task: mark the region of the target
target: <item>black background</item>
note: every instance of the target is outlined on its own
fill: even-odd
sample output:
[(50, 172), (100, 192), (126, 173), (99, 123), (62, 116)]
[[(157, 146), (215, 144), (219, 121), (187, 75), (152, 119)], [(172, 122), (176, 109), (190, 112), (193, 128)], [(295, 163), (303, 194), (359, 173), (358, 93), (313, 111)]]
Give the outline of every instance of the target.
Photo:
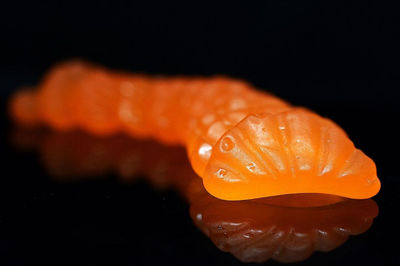
[(79, 57), (114, 68), (151, 73), (212, 75), (223, 74), (246, 79), (260, 88), (268, 90), (296, 105), (306, 106), (336, 121), (346, 130), (355, 144), (375, 160), (382, 183), (382, 189), (376, 200), (380, 208), (380, 214), (369, 232), (348, 242), (338, 250), (329, 254), (316, 254), (307, 263), (355, 264), (374, 265), (379, 263), (391, 265), (399, 262), (396, 245), (390, 244), (398, 239), (398, 224), (395, 216), (399, 201), (398, 156), (398, 93), (400, 82), (400, 26), (397, 6), (380, 1), (280, 1), (203, 2), (172, 3), (168, 1), (125, 2), (111, 1), (81, 2), (75, 1), (14, 1), (0, 6), (0, 92), (3, 112), (1, 123), (3, 166), (0, 183), (0, 263), (7, 265), (30, 265), (34, 262), (49, 262), (53, 264), (94, 265), (104, 263), (109, 265), (162, 264), (240, 264), (235, 259), (219, 251), (191, 224), (186, 205), (172, 192), (157, 193), (144, 184), (126, 187), (111, 179), (62, 186), (49, 180), (34, 155), (16, 152), (7, 141), (11, 125), (5, 113), (7, 97), (19, 86), (36, 84), (44, 72), (54, 63), (73, 57)]

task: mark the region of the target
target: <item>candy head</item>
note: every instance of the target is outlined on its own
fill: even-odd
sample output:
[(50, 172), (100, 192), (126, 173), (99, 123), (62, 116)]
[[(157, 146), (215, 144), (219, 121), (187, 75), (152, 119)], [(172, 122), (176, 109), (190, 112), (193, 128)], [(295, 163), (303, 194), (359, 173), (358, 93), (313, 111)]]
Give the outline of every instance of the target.
[(284, 194), (303, 193), (324, 193), (359, 199), (372, 197), (380, 190), (380, 182), (376, 175), (376, 168), (374, 162), (361, 151), (355, 148), (353, 144), (341, 128), (329, 120), (303, 109), (296, 109), (272, 115), (250, 115), (224, 134), (217, 142), (203, 174), (203, 182), (207, 190), (216, 197), (227, 200), (243, 200)]

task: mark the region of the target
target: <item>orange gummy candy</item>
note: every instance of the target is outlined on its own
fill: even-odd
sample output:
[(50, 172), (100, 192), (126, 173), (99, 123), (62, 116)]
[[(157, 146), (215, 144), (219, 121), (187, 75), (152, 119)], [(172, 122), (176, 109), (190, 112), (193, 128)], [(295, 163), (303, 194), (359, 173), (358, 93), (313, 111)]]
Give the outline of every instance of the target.
[(151, 137), (168, 144), (179, 144), (185, 146), (193, 168), (202, 179), (206, 190), (217, 198), (228, 200), (240, 200), (287, 194), (306, 193), (323, 193), (358, 199), (370, 198), (380, 191), (380, 182), (377, 176), (375, 163), (361, 151), (356, 149), (343, 130), (333, 122), (303, 108), (296, 108), (272, 95), (255, 90), (250, 84), (239, 80), (223, 77), (200, 78), (196, 77), (152, 77), (113, 72), (79, 61), (71, 61), (56, 66), (46, 77), (35, 93), (26, 91), (15, 94), (11, 101), (11, 114), (16, 121), (28, 125), (41, 122), (59, 130), (82, 129), (96, 135), (109, 135), (122, 132), (134, 137)]

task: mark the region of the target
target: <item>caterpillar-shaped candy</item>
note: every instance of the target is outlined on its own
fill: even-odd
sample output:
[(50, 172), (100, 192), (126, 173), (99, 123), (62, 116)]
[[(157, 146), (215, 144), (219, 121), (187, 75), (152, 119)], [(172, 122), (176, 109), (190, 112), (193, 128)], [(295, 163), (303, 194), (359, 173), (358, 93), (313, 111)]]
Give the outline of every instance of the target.
[(355, 146), (342, 129), (332, 121), (303, 108), (294, 107), (272, 95), (258, 91), (246, 82), (224, 77), (199, 78), (195, 77), (153, 77), (111, 71), (79, 61), (70, 61), (56, 66), (47, 74), (37, 90), (21, 90), (12, 97), (10, 108), (13, 118), (18, 122), (26, 125), (45, 124), (56, 130), (68, 130), (79, 128), (97, 135), (107, 135), (123, 132), (135, 137), (152, 137), (162, 142), (185, 145), (193, 169), (200, 176), (207, 191), (217, 198), (228, 200), (244, 200), (284, 194), (305, 193), (323, 193), (358, 199), (369, 198), (378, 193), (380, 186), (374, 162)]

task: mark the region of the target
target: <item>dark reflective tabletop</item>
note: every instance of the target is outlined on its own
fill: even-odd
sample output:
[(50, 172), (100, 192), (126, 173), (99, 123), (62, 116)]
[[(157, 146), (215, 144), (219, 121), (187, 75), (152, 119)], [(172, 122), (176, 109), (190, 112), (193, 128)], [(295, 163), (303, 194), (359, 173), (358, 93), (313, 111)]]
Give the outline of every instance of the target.
[(7, 265), (29, 265), (33, 262), (54, 263), (58, 265), (147, 265), (151, 264), (200, 265), (238, 265), (242, 263), (267, 263), (343, 264), (360, 263), (374, 265), (384, 262), (388, 265), (395, 264), (398, 260), (390, 241), (396, 223), (387, 219), (392, 211), (386, 201), (391, 196), (380, 194), (376, 199), (362, 200), (351, 200), (333, 196), (313, 194), (283, 196), (236, 202), (218, 200), (204, 190), (201, 180), (192, 170), (183, 148), (163, 145), (152, 140), (134, 139), (121, 135), (104, 138), (95, 137), (79, 131), (59, 133), (43, 129), (24, 129), (11, 126), (4, 136), (7, 140), (3, 149), (6, 158), (1, 188), (0, 245), (3, 262)]

